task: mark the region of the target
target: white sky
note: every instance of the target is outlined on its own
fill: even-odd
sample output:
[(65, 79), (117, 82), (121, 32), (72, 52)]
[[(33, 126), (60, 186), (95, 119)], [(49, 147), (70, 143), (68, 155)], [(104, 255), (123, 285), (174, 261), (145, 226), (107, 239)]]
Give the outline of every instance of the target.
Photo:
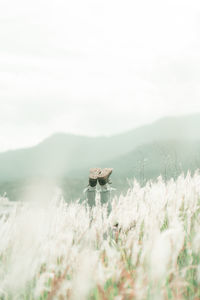
[(127, 130), (155, 120), (163, 116), (200, 112), (200, 0), (70, 0), (0, 0), (0, 7), (0, 150), (32, 145), (51, 134), (58, 131), (88, 135), (109, 135)]

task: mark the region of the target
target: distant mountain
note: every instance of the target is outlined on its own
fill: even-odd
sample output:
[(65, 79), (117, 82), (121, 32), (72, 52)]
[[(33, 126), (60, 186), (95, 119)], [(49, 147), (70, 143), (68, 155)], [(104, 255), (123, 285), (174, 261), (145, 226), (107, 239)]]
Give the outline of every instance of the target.
[(182, 172), (186, 172), (189, 170), (193, 171), (200, 167), (200, 138), (198, 141), (186, 140), (175, 140), (159, 141), (143, 145), (138, 147), (134, 150), (127, 154), (119, 157), (115, 159), (105, 162), (101, 166), (103, 167), (108, 166), (112, 166), (115, 171), (113, 174), (114, 178), (119, 176), (121, 178), (131, 178), (135, 177), (141, 181), (152, 178), (156, 178), (157, 176), (162, 175), (166, 179), (177, 176)]
[[(102, 164), (106, 161), (113, 163), (118, 162), (124, 156), (129, 157), (131, 153), (138, 147), (142, 148), (149, 144), (158, 143), (164, 141), (175, 140), (187, 140), (192, 142), (200, 140), (200, 114), (187, 116), (165, 118), (151, 124), (134, 129), (128, 132), (109, 137), (88, 137), (72, 135), (61, 133), (53, 135), (34, 147), (23, 149), (8, 151), (0, 154), (0, 181), (21, 179), (22, 178), (42, 176), (56, 177), (56, 178), (65, 176), (74, 177), (79, 176), (75, 170), (85, 169), (97, 165)], [(152, 149), (152, 153), (155, 153), (155, 149)]]
[(116, 187), (120, 190), (127, 187), (127, 178), (131, 178), (136, 177), (142, 184), (146, 179), (155, 178), (161, 174), (167, 179), (189, 169), (194, 170), (200, 167), (200, 114), (188, 116), (165, 118), (151, 124), (140, 127), (124, 133), (108, 137), (88, 137), (73, 135), (62, 133), (55, 134), (46, 139), (34, 147), (23, 149), (8, 151), (0, 154), (0, 195), (5, 191), (12, 191), (12, 197), (17, 194), (20, 186), (20, 191), (23, 184), (31, 179), (44, 178), (54, 179), (60, 182), (65, 193), (71, 199), (77, 198), (85, 184), (87, 183), (88, 169), (95, 166), (106, 167), (113, 167), (114, 171), (112, 177)]

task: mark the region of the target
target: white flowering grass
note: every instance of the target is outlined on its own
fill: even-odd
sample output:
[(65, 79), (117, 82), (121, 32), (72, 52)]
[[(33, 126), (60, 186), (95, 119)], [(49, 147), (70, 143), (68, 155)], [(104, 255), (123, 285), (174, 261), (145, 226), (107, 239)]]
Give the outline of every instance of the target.
[[(38, 199), (33, 199), (10, 209), (9, 214), (1, 215), (0, 224), (0, 299), (36, 299), (40, 300), (51, 299), (93, 300), (154, 299), (200, 299), (200, 220), (199, 216), (200, 208), (200, 176), (198, 172), (192, 177), (189, 172), (185, 178), (182, 174), (176, 181), (171, 180), (165, 184), (161, 177), (154, 183), (148, 182), (145, 187), (140, 187), (136, 181), (131, 189), (127, 191), (127, 195), (112, 200), (112, 212), (108, 217), (106, 207), (101, 207), (97, 198), (97, 204), (93, 209), (89, 209), (86, 203), (65, 203), (58, 192), (43, 203), (38, 194)], [(112, 228), (115, 223), (119, 223), (118, 230)]]

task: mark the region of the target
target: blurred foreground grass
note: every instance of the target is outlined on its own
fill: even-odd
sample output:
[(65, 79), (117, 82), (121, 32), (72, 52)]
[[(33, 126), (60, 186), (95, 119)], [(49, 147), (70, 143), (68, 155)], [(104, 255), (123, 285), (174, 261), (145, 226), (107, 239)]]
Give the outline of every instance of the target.
[[(101, 207), (98, 197), (96, 206), (90, 210), (86, 202), (65, 203), (59, 190), (55, 190), (48, 199), (44, 200), (38, 190), (30, 200), (20, 204), (15, 204), (8, 214), (2, 214), (0, 221), (0, 299), (36, 299), (40, 300), (51, 299), (93, 300), (152, 299), (200, 299), (200, 176), (197, 172), (193, 177), (189, 173), (184, 178), (183, 174), (175, 180), (171, 179), (166, 184), (160, 176), (156, 182), (149, 182), (142, 188), (135, 180), (125, 196), (114, 197), (112, 201), (112, 213), (107, 217), (106, 207)], [(119, 223), (118, 230), (114, 230), (113, 224)], [(1, 199), (5, 205), (6, 200)]]

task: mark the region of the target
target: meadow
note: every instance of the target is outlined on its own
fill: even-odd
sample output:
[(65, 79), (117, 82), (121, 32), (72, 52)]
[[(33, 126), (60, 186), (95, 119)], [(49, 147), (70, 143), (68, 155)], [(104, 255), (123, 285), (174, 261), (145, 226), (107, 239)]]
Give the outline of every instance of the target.
[[(200, 175), (198, 171), (194, 174), (180, 175), (176, 180), (171, 179), (166, 182), (160, 176), (154, 181), (148, 181), (145, 186), (140, 186), (137, 181), (133, 181), (126, 195), (116, 196), (112, 199), (112, 211), (108, 217), (106, 206), (101, 206), (97, 197), (96, 206), (91, 209), (87, 206), (87, 201), (65, 202), (59, 189), (55, 190), (49, 199), (43, 201), (41, 195), (34, 194), (29, 201), (15, 203), (1, 214), (0, 227), (0, 299), (41, 300), (60, 299), (85, 300), (106, 300), (153, 299), (157, 300), (168, 299), (200, 299)], [(1, 197), (1, 204), (9, 201)], [(118, 229), (114, 226), (118, 222)]]

